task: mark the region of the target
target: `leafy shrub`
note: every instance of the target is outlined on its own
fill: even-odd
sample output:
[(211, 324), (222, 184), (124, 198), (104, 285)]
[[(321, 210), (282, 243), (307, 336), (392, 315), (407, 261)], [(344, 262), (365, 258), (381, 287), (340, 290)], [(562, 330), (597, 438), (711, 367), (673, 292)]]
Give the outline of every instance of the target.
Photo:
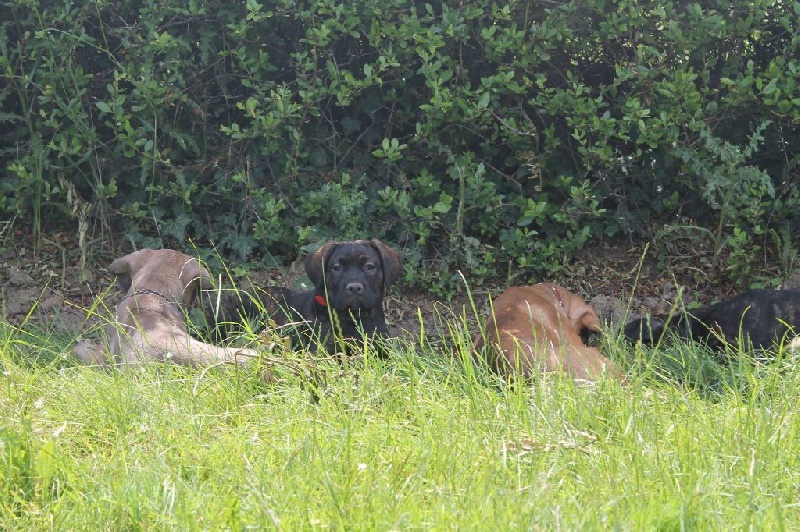
[(138, 244), (181, 246), (189, 239), (241, 261), (292, 258), (302, 246), (330, 237), (377, 236), (402, 247), (409, 258), (408, 280), (448, 295), (457, 284), (459, 269), (474, 283), (512, 271), (523, 277), (557, 271), (573, 251), (595, 240), (626, 234), (645, 238), (680, 216), (714, 232), (714, 275), (733, 275), (744, 285), (759, 277), (759, 258), (777, 253), (776, 234), (798, 234), (798, 155), (790, 149), (800, 141), (800, 71), (797, 2), (703, 2), (573, 1), (556, 3), (467, 1), (456, 5), (396, 0), (290, 2), (286, 0), (227, 2), (76, 3), (14, 0), (0, 5), (0, 121), (9, 126), (0, 143), (4, 179), (0, 183), (0, 212), (29, 221), (36, 232), (69, 216), (110, 238), (122, 230)]

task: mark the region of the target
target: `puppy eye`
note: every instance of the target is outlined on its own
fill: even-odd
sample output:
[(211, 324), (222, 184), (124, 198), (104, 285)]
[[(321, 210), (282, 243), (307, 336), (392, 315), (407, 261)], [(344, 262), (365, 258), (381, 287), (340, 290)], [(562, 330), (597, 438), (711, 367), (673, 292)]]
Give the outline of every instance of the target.
[(376, 269), (376, 265), (373, 263), (366, 263), (363, 268), (363, 270), (368, 272), (373, 271)]
[(338, 272), (343, 270), (344, 268), (342, 264), (338, 262), (336, 264), (335, 262), (331, 268), (331, 269)]

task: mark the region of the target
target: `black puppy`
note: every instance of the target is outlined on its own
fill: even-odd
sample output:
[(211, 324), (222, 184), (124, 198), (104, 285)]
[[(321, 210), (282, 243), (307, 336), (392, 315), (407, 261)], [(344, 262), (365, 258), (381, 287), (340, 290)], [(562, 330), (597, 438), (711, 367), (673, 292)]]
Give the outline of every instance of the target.
[(304, 264), (306, 272), (315, 288), (298, 290), (280, 287), (267, 287), (251, 289), (248, 293), (226, 291), (221, 294), (219, 305), (206, 305), (208, 321), (223, 326), (217, 328), (225, 331), (225, 325), (245, 318), (251, 320), (264, 314), (277, 325), (290, 327), (294, 346), (315, 350), (322, 345), (331, 354), (338, 348), (346, 353), (348, 341), (362, 341), (364, 336), (387, 336), (389, 332), (383, 309), (383, 300), (386, 289), (402, 274), (402, 255), (378, 240), (374, 239), (327, 243), (306, 258)]
[(720, 350), (726, 343), (736, 347), (740, 345), (740, 338), (744, 343), (743, 347), (751, 346), (757, 349), (764, 349), (783, 342), (791, 342), (800, 332), (800, 289), (782, 290), (753, 289), (744, 292), (729, 300), (701, 307), (690, 312), (678, 313), (670, 317), (653, 317), (649, 319), (641, 318), (630, 321), (624, 328), (624, 336), (631, 341), (640, 341), (648, 346), (658, 342), (667, 331), (671, 331), (680, 338), (706, 343), (710, 348)]

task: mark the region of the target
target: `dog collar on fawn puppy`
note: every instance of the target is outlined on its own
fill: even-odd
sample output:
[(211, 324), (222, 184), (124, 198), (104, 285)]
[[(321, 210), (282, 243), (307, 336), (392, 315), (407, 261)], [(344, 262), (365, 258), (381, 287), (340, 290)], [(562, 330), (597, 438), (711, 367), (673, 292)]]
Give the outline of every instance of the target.
[(316, 295), (314, 298), (316, 302), (320, 305), (324, 307), (327, 307), (327, 302), (324, 296), (320, 295)]
[(154, 290), (148, 289), (140, 289), (132, 292), (126, 295), (121, 301), (123, 301), (131, 297), (134, 297), (138, 295), (148, 295), (150, 294), (158, 296), (163, 299), (170, 303), (176, 303), (166, 296)]

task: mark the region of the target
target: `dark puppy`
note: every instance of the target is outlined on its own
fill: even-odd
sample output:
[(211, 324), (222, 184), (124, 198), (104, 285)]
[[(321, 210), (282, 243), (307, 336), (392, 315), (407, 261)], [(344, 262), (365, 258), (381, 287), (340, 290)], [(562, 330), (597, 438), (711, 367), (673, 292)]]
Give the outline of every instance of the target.
[(346, 343), (362, 341), (364, 333), (370, 336), (386, 336), (389, 332), (383, 309), (383, 300), (386, 289), (402, 274), (402, 256), (377, 239), (327, 243), (305, 258), (305, 270), (315, 288), (300, 290), (278, 287), (254, 288), (247, 293), (225, 292), (218, 297), (219, 305), (214, 304), (215, 297), (211, 297), (211, 312), (207, 312), (211, 323), (237, 322), (245, 318), (251, 320), (264, 314), (277, 325), (291, 327), (294, 346), (315, 350), (321, 345), (331, 354), (337, 350), (347, 351)]
[(800, 290), (777, 290), (755, 289), (746, 291), (729, 300), (701, 307), (689, 312), (677, 313), (671, 317), (653, 317), (649, 319), (641, 318), (633, 320), (625, 326), (624, 333), (627, 339), (651, 345), (659, 341), (668, 330), (680, 338), (705, 343), (713, 349), (722, 349), (726, 343), (738, 347), (742, 338), (745, 347), (751, 346), (757, 349), (764, 349), (783, 342), (791, 342), (800, 332)]

